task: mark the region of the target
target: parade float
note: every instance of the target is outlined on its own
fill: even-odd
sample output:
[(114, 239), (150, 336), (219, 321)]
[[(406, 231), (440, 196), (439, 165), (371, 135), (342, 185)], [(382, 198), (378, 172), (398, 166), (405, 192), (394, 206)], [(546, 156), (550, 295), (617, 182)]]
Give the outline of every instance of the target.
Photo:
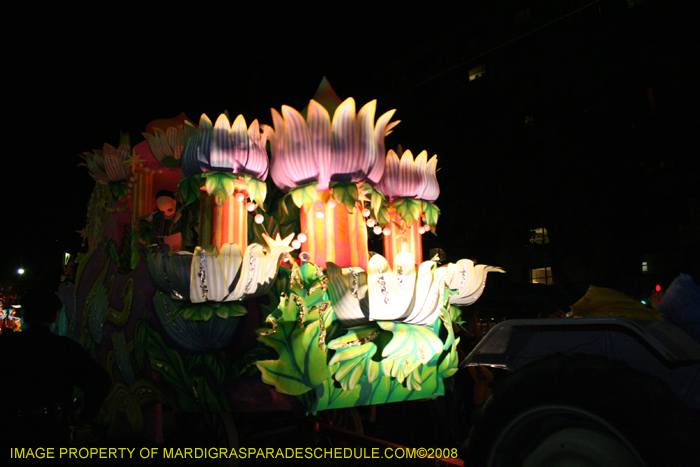
[[(352, 97), (341, 102), (325, 80), (303, 112), (287, 106), (272, 110), (272, 126), (224, 114), (192, 121), (185, 116), (151, 122), (136, 146), (123, 134), (119, 143), (83, 154), (84, 164), (96, 183), (88, 204), (87, 224), (81, 232), (87, 251), (80, 255), (74, 277), (62, 284), (59, 294), (64, 304), (57, 331), (81, 343), (109, 372), (113, 385), (101, 415), (106, 425), (127, 425), (135, 433), (144, 433), (165, 407), (174, 412), (237, 412), (275, 409), (314, 412), (437, 397), (444, 393), (444, 381), (458, 370), (455, 328), (463, 307), (474, 303), (483, 292), (488, 272), (503, 270), (464, 259), (441, 265), (435, 257), (424, 261), (421, 235), (434, 234), (438, 220), (437, 155), (429, 158), (427, 152), (385, 150), (385, 137), (396, 125), (391, 110), (375, 119), (376, 100), (357, 108)], [(383, 252), (368, 251), (369, 236), (382, 236)]]

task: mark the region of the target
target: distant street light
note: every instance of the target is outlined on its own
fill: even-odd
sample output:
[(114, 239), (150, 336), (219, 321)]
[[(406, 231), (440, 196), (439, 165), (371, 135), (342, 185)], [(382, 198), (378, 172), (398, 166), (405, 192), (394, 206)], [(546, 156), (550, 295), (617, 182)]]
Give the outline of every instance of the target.
[(22, 275), (24, 274), (25, 270), (23, 268), (19, 268), (17, 271), (17, 274)]

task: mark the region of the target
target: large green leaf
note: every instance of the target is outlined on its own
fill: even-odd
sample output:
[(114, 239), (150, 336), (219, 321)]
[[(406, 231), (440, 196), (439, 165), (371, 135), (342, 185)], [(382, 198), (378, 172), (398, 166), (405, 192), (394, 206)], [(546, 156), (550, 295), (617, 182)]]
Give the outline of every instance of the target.
[(443, 344), (430, 326), (414, 325), (388, 321), (378, 321), (377, 324), (383, 329), (393, 333), (392, 340), (382, 349), (382, 370), (385, 375), (397, 378), (400, 383), (422, 364), (427, 363), (442, 352)]
[(257, 365), (261, 372), (263, 381), (274, 386), (280, 392), (295, 395), (300, 395), (310, 390), (330, 377), (330, 373), (326, 361), (326, 350), (319, 345), (319, 340), (321, 336), (321, 319), (300, 328), (296, 322), (281, 322), (277, 324), (276, 332), (266, 335), (259, 335), (259, 341), (277, 351), (280, 359), (276, 360), (257, 361)]

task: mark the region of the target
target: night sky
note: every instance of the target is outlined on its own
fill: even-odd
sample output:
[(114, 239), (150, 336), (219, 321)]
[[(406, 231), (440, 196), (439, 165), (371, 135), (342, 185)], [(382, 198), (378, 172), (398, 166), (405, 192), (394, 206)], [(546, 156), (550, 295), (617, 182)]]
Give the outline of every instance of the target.
[[(213, 120), (223, 111), (271, 125), (270, 109), (288, 105), (302, 110), (325, 75), (341, 99), (354, 97), (358, 108), (372, 99), (378, 99), (377, 115), (397, 108), (394, 118), (403, 121), (387, 139), (387, 149), (401, 144), (416, 153), (424, 149), (439, 156), (438, 180), (444, 193), (435, 203), (443, 209), (439, 234), (464, 250), (454, 253), (460, 257), (473, 257), (471, 245), (460, 241), (465, 222), (489, 222), (506, 205), (516, 205), (505, 185), (521, 187), (520, 174), (528, 164), (513, 161), (507, 153), (499, 161), (498, 140), (487, 158), (461, 149), (480, 135), (467, 133), (454, 105), (444, 112), (445, 86), (466, 77), (463, 50), (465, 24), (475, 24), (461, 8), (431, 5), (410, 9), (405, 2), (387, 2), (368, 8), (352, 2), (345, 7), (320, 1), (318, 7), (303, 6), (308, 2), (269, 3), (160, 1), (156, 2), (23, 2), (4, 13), (3, 164), (4, 211), (0, 247), (1, 279), (16, 279), (14, 272), (20, 266), (29, 271), (25, 281), (58, 278), (62, 252), (80, 252), (80, 239), (76, 231), (84, 228), (87, 202), (94, 183), (78, 154), (118, 143), (120, 131), (130, 133), (132, 146), (144, 140), (141, 134), (151, 120), (185, 114), (195, 122), (203, 112)], [(560, 158), (581, 174), (577, 178), (561, 167), (536, 175), (556, 180), (562, 192), (570, 190), (572, 180), (584, 186), (619, 183), (614, 175), (591, 168), (591, 155), (573, 152)], [(552, 205), (565, 217), (578, 218), (562, 200)], [(401, 86), (391, 86), (398, 67), (410, 78)], [(521, 222), (525, 211), (514, 207), (515, 221)], [(596, 197), (596, 202), (608, 202), (609, 195)], [(601, 181), (583, 178), (601, 175)], [(629, 193), (625, 203), (635, 201)], [(468, 204), (477, 199), (478, 208)]]

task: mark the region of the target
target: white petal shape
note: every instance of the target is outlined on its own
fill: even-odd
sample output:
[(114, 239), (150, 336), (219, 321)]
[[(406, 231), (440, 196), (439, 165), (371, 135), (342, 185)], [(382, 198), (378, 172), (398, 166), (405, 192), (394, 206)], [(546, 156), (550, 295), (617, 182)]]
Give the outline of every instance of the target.
[(328, 293), (335, 312), (342, 325), (349, 328), (365, 324), (369, 321), (369, 306), (367, 294), (367, 276), (365, 272), (358, 268), (342, 268), (331, 262), (327, 262), (326, 274), (329, 279), (329, 286)]
[(240, 254), (240, 247), (234, 244), (233, 248), (226, 248), (223, 245), (221, 251), (217, 251), (215, 247), (204, 248), (196, 247), (193, 254), (193, 259), (190, 272), (191, 277), (190, 286), (190, 299), (192, 303), (199, 303), (207, 301), (212, 301), (221, 302), (228, 294), (229, 276), (235, 272), (226, 269), (233, 263), (232, 258)]
[(190, 300), (194, 303), (209, 301), (217, 302), (242, 300), (261, 295), (267, 292), (277, 275), (279, 258), (284, 253), (293, 250), (290, 246), (293, 234), (283, 240), (268, 242), (270, 250), (269, 254), (262, 245), (256, 243), (250, 244), (243, 255), (238, 244), (224, 244), (218, 252), (215, 248), (203, 249), (199, 247), (195, 248), (190, 271)]
[(367, 268), (368, 284), (370, 311), (369, 319), (373, 321), (380, 320), (393, 320), (402, 315), (402, 310), (399, 310), (400, 304), (398, 285), (394, 272), (390, 267), (386, 259), (380, 255), (375, 255), (369, 260)]
[(430, 324), (436, 320), (439, 314), (445, 290), (445, 280), (447, 275), (450, 271), (449, 265), (433, 269), (432, 280), (425, 297), (416, 295), (416, 300), (411, 315), (403, 321), (406, 323), (417, 324)]
[(462, 259), (457, 262), (457, 268), (448, 276), (446, 284), (452, 289), (458, 290), (458, 294), (450, 296), (450, 304), (466, 306), (470, 305), (477, 301), (482, 294), (485, 287), (486, 280), (488, 272), (496, 272), (505, 273), (503, 269), (497, 267), (486, 265), (475, 265), (473, 261), (466, 259)]
[(416, 281), (417, 277), (413, 254), (405, 252), (401, 252), (394, 258), (394, 273), (397, 283), (399, 298), (399, 305), (396, 311), (401, 313), (399, 319), (407, 317), (414, 305), (414, 295), (416, 288)]

